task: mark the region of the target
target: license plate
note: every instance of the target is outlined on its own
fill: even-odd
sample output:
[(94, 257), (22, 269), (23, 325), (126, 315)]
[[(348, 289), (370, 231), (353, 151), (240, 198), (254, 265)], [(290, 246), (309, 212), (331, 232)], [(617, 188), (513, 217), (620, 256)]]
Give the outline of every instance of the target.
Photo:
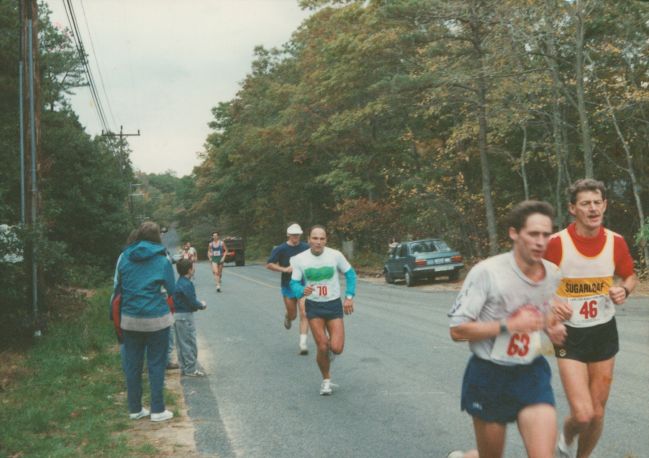
[(453, 266), (439, 266), (441, 267), (436, 267), (435, 270), (437, 272), (453, 270)]

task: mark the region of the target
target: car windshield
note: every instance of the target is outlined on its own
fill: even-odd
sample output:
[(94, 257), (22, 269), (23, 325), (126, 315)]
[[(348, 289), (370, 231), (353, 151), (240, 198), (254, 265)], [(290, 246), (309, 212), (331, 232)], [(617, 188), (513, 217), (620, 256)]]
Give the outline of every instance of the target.
[(411, 246), (411, 254), (426, 253), (431, 253), (441, 251), (452, 251), (449, 247), (445, 242), (437, 240), (425, 240), (414, 242)]

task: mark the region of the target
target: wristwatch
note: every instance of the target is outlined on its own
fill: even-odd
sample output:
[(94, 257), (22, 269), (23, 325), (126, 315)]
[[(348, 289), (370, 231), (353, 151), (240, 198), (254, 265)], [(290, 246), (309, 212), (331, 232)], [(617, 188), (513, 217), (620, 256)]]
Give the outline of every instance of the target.
[(500, 334), (508, 332), (507, 324), (507, 320), (506, 318), (502, 318), (499, 323), (500, 327)]
[(353, 299), (353, 296), (351, 295), (346, 295), (345, 298), (348, 299)]

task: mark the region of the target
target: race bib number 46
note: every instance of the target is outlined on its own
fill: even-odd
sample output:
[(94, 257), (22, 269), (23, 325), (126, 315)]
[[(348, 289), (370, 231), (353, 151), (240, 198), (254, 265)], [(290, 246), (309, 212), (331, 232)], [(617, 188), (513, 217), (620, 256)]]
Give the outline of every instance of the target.
[(570, 322), (576, 325), (593, 325), (605, 320), (605, 313), (606, 298), (599, 296), (600, 297), (577, 298), (570, 298), (569, 302), (572, 308), (573, 312)]

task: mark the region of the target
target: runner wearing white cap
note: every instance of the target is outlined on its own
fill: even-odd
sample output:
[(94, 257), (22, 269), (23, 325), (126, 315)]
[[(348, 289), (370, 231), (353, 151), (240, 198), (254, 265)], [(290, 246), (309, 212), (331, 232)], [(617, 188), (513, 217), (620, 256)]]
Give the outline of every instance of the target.
[(284, 325), (287, 330), (291, 328), (292, 322), (297, 316), (298, 304), (300, 313), (300, 329), (299, 352), (302, 356), (308, 354), (307, 340), (308, 328), (308, 323), (305, 312), (304, 298), (297, 297), (292, 291), (290, 287), (292, 268), (290, 265), (290, 258), (310, 248), (309, 245), (300, 239), (303, 232), (298, 223), (291, 223), (287, 229), (287, 241), (275, 247), (272, 251), (266, 266), (270, 270), (281, 273), (281, 292), (286, 310), (284, 318)]

